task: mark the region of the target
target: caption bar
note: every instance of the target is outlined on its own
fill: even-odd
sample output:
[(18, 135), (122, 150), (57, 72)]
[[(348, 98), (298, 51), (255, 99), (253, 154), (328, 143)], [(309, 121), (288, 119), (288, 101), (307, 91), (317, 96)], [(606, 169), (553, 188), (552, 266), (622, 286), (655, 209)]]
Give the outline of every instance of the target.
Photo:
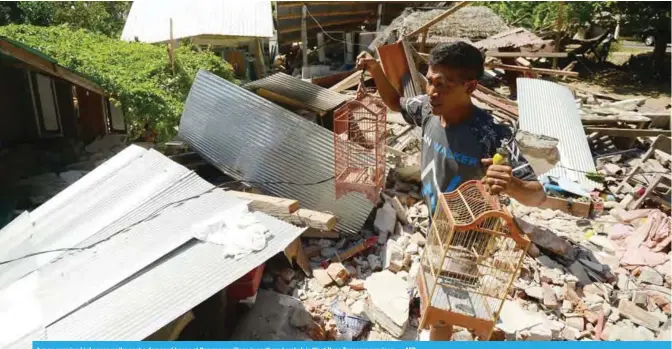
[[(453, 348), (475, 348), (479, 347), (517, 349), (523, 348), (538, 349), (540, 342), (526, 342), (420, 342), (397, 341), (373, 342), (358, 341), (348, 342), (272, 342), (268, 341), (250, 342), (147, 342), (140, 341), (116, 342), (82, 341), (77, 342), (39, 341), (41, 342), (33, 342), (33, 349), (445, 349), (449, 345)], [(556, 347), (565, 349), (569, 347), (592, 348), (606, 348), (613, 349), (618, 348), (631, 349), (633, 342), (616, 342), (586, 341), (564, 342), (543, 342), (545, 349), (549, 347)], [(653, 342), (644, 342), (648, 349), (670, 349), (670, 341), (655, 341)]]

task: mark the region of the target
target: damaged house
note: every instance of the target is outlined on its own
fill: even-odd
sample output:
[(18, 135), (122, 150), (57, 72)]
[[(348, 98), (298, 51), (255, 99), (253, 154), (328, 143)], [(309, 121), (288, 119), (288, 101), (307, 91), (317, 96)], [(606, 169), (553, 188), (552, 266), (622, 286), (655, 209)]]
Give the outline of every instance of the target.
[(36, 50), (16, 41), (0, 37), (0, 105), (2, 117), (0, 123), (0, 166), (4, 169), (0, 175), (0, 187), (3, 193), (0, 203), (0, 226), (4, 226), (19, 210), (32, 208), (42, 203), (81, 176), (81, 172), (93, 169), (97, 161), (105, 157), (99, 143), (84, 150), (83, 146), (103, 137), (122, 137), (126, 132), (126, 127), (121, 109), (111, 102), (102, 88), (82, 75), (57, 64), (55, 60)]

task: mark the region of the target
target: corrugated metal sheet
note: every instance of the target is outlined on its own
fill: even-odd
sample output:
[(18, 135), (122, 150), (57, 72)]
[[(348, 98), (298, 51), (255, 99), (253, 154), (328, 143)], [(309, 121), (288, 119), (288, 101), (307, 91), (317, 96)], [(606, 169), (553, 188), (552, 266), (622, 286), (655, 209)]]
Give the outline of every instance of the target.
[(334, 213), (339, 219), (337, 227), (344, 234), (356, 234), (374, 207), (361, 193), (351, 193), (336, 201), (333, 179), (317, 185), (274, 184), (269, 182), (313, 183), (334, 177), (333, 136), (331, 132), (248, 91), (205, 71), (199, 71), (186, 101), (179, 129), (179, 137), (217, 168), (238, 179), (265, 183), (254, 184), (272, 195), (299, 200), (304, 208)]
[(47, 334), (49, 340), (142, 340), (166, 324), (165, 320), (176, 318), (244, 275), (276, 254), (281, 252), (301, 234), (301, 230), (287, 223), (281, 222), (263, 214), (255, 213), (260, 222), (271, 227), (274, 235), (264, 250), (247, 256), (235, 261), (224, 256), (224, 250), (221, 246), (193, 241), (165, 257), (137, 278), (132, 279), (118, 288), (87, 305), (74, 314), (48, 327)]
[(345, 102), (350, 99), (350, 97), (330, 90), (302, 80), (283, 73), (277, 73), (265, 78), (251, 82), (243, 86), (245, 88), (249, 90), (264, 89), (302, 103), (322, 112), (326, 112), (336, 108)]
[[(545, 174), (553, 177), (566, 178), (579, 183), (587, 190), (591, 191), (600, 185), (586, 178), (584, 173), (578, 171), (586, 172), (595, 171), (595, 165), (572, 92), (567, 88), (552, 82), (537, 79), (517, 78), (519, 114), (519, 126), (522, 130), (559, 139), (558, 148), (560, 155), (560, 164), (556, 165), (552, 170)], [(573, 171), (568, 169), (579, 170)]]
[(234, 37), (273, 37), (273, 23), (271, 2), (258, 0), (244, 1), (214, 1), (202, 0), (180, 1), (145, 0), (134, 1), (124, 27), (121, 40), (134, 41), (136, 37), (142, 42), (154, 43), (161, 42), (166, 42), (170, 40), (170, 19), (173, 19), (173, 37), (176, 39), (206, 35)]
[[(3, 245), (0, 260), (15, 258), (39, 251), (77, 247), (81, 250), (55, 252), (36, 256), (0, 266), (0, 294), (11, 286), (28, 279), (26, 275), (37, 278), (35, 289), (25, 295), (24, 303), (37, 305), (30, 314), (39, 320), (24, 331), (35, 329), (27, 338), (45, 337), (40, 327), (47, 327), (46, 340), (71, 338), (58, 331), (76, 331), (83, 338), (142, 339), (236, 279), (284, 248), (305, 230), (260, 213), (254, 213), (270, 230), (273, 237), (266, 249), (237, 261), (224, 257), (222, 247), (193, 241), (190, 231), (193, 224), (210, 218), (215, 212), (246, 203), (234, 196), (214, 187), (191, 171), (153, 150), (130, 146), (32, 212), (22, 215), (0, 232)], [(79, 314), (106, 297), (114, 297), (115, 301), (104, 310), (104, 318)], [(198, 272), (214, 263), (223, 264), (223, 276), (216, 280)], [(184, 273), (191, 282), (178, 286), (166, 284), (166, 280), (178, 282), (164, 275)], [(147, 294), (127, 285), (137, 283), (148, 286), (154, 293)], [(136, 312), (137, 303), (153, 309), (151, 316)], [(160, 266), (161, 279), (146, 279)], [(30, 342), (25, 338), (14, 344), (20, 347)], [(0, 316), (8, 316), (5, 308), (0, 304)], [(194, 284), (201, 285), (198, 291), (191, 290)], [(210, 260), (217, 251), (221, 256)], [(16, 333), (17, 339), (26, 333)], [(179, 264), (170, 263), (178, 258)]]

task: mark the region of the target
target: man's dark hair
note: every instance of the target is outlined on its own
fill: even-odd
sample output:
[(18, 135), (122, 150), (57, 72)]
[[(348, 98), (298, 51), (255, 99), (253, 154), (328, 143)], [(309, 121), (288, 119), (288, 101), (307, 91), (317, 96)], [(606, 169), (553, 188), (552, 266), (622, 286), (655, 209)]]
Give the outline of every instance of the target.
[(460, 71), (462, 78), (466, 80), (477, 80), (482, 77), (484, 70), (484, 58), (482, 53), (475, 47), (463, 41), (455, 41), (457, 42), (439, 44), (431, 50), (429, 60), (429, 65), (434, 65), (443, 66)]

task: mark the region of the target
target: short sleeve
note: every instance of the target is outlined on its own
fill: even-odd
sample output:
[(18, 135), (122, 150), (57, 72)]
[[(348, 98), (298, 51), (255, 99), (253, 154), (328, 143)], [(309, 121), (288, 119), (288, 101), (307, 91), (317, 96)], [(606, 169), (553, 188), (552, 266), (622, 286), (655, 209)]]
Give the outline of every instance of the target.
[(422, 125), (423, 117), (423, 111), (426, 100), (425, 95), (421, 96), (413, 97), (401, 97), (399, 101), (401, 109), (401, 113), (405, 121), (411, 125), (420, 126)]

